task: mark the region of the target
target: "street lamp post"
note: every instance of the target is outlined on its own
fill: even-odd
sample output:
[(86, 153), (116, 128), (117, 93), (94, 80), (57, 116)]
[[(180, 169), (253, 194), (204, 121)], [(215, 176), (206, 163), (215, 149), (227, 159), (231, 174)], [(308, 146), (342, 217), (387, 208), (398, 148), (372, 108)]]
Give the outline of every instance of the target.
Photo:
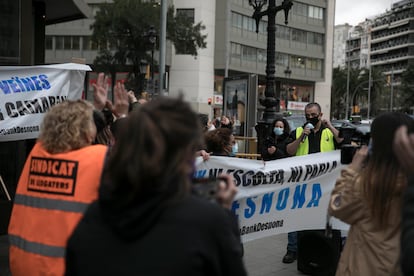
[[(254, 12), (252, 16), (256, 22), (256, 34), (259, 30), (259, 22), (263, 16), (268, 16), (267, 37), (267, 50), (266, 73), (266, 85), (264, 95), (265, 97), (260, 99), (260, 104), (265, 107), (261, 121), (259, 121), (255, 128), (258, 136), (258, 145), (257, 150), (260, 152), (266, 137), (271, 131), (271, 123), (276, 118), (277, 114), (280, 110), (280, 90), (276, 91), (275, 78), (276, 80), (275, 71), (275, 50), (276, 28), (276, 14), (283, 9), (285, 16), (285, 24), (288, 25), (288, 14), (293, 4), (291, 0), (284, 0), (278, 7), (275, 0), (270, 0), (266, 10), (262, 11), (263, 6), (267, 4), (267, 0), (249, 0), (249, 4), (254, 8)], [(276, 95), (277, 91), (278, 95)]]
[(276, 94), (275, 75), (275, 38), (276, 28), (275, 19), (277, 12), (284, 10), (285, 16), (285, 24), (288, 24), (288, 14), (293, 4), (291, 0), (283, 0), (282, 5), (276, 6), (276, 0), (270, 0), (266, 10), (262, 11), (263, 6), (267, 3), (267, 0), (249, 0), (249, 4), (254, 8), (254, 12), (252, 16), (256, 22), (256, 32), (257, 34), (260, 20), (263, 16), (268, 16), (267, 39), (267, 51), (266, 74), (265, 98), (260, 100), (260, 102), (265, 108), (263, 115), (263, 121), (267, 122), (273, 120), (276, 116), (276, 112), (279, 112), (280, 107), (279, 102), (279, 97), (275, 98)]

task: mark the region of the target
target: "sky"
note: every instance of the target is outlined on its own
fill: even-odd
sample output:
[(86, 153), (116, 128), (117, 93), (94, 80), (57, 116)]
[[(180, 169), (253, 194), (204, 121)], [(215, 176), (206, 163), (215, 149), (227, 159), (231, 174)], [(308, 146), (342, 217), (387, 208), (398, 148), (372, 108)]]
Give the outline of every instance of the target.
[(387, 9), (390, 10), (392, 4), (397, 2), (400, 0), (336, 0), (336, 4), (335, 25), (347, 23), (351, 25), (356, 25), (366, 19), (379, 14), (384, 13)]

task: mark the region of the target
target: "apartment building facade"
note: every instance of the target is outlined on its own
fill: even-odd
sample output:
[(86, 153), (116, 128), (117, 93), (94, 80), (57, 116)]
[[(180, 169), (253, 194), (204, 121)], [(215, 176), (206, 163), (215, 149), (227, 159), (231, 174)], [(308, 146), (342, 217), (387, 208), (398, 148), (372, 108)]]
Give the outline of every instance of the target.
[(352, 26), (346, 23), (347, 24), (336, 25), (334, 31), (334, 45), (333, 52), (334, 50), (333, 59), (333, 67), (335, 68), (339, 67), (343, 68), (346, 67), (347, 63), (347, 58), (346, 60), (347, 53), (347, 49), (346, 44), (347, 46), (347, 40), (349, 37), (349, 32), (352, 27)]
[(414, 0), (404, 0), (393, 4), (390, 10), (374, 18), (371, 27), (371, 65), (378, 69), (391, 78), (394, 84), (398, 85), (401, 79), (401, 75), (409, 65), (414, 63)]
[[(223, 91), (223, 78), (246, 74), (258, 74), (259, 94), (264, 92), (265, 78), (267, 36), (266, 32), (267, 18), (263, 17), (259, 25), (259, 32), (256, 34), (255, 21), (251, 16), (254, 12), (248, 0), (228, 0), (206, 1), (175, 0), (169, 2), (177, 10), (185, 10), (193, 14), (194, 22), (201, 22), (206, 26), (207, 48), (200, 50), (197, 57), (177, 53), (172, 45), (168, 45), (166, 61), (169, 73), (169, 95), (182, 94), (198, 111), (208, 113), (212, 107), (207, 102), (215, 95), (220, 95)], [(302, 112), (304, 104), (311, 101), (317, 101), (321, 103), (325, 113), (329, 115), (330, 105), (330, 93), (332, 73), (333, 22), (335, 1), (321, 0), (295, 0), (289, 15), (289, 23), (285, 26), (283, 12), (278, 13), (276, 19), (276, 85), (281, 94), (292, 103), (293, 111)], [(46, 63), (68, 62), (72, 57), (82, 58), (91, 65), (97, 53), (97, 46), (90, 41), (92, 33), (90, 27), (94, 18), (90, 18), (47, 27), (46, 32)], [(95, 14), (104, 0), (84, 0)], [(285, 72), (289, 66), (291, 73), (288, 77)], [(213, 107), (221, 107), (213, 102)], [(277, 0), (278, 6), (282, 2)]]

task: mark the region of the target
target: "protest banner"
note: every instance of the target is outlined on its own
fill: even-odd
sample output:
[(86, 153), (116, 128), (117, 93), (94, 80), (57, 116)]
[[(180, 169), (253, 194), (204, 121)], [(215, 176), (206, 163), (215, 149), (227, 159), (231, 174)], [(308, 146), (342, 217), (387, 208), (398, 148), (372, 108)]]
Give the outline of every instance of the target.
[[(265, 161), (226, 157), (213, 156), (205, 162), (201, 158), (197, 158), (195, 177), (212, 177), (217, 176), (221, 173), (228, 173), (233, 175), (239, 191), (232, 206), (232, 211), (238, 216), (242, 241), (245, 242), (268, 236), (300, 230), (317, 229), (324, 229), (326, 225), (328, 204), (331, 192), (343, 166), (340, 162), (340, 150), (324, 153), (319, 153), (264, 162)], [(348, 230), (349, 226), (336, 219), (332, 219), (334, 229)]]
[(39, 134), (40, 126), (44, 115), (52, 106), (66, 100), (72, 100), (81, 99), (86, 71), (91, 71), (90, 67), (86, 65), (71, 63), (65, 64), (48, 65), (30, 66), (0, 66), (0, 141), (11, 141), (37, 138)]

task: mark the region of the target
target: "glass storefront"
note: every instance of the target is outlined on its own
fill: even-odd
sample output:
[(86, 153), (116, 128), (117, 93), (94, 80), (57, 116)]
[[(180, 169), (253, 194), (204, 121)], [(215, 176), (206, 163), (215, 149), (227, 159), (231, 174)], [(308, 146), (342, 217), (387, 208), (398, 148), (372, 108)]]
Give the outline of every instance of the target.
[(16, 1), (0, 1), (0, 18), (3, 18), (0, 21), (0, 65), (15, 65), (19, 64), (20, 58), (20, 46), (19, 48), (20, 42), (20, 14), (19, 10), (20, 6), (20, 0)]

